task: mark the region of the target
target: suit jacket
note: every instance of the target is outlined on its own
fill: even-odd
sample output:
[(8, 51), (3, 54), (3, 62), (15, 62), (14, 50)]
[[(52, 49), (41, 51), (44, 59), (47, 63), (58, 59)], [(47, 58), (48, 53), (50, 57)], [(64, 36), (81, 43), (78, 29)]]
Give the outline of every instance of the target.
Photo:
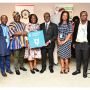
[(48, 30), (45, 29), (45, 23), (40, 24), (40, 29), (43, 30), (44, 35), (45, 39), (45, 43), (46, 42), (49, 40), (51, 40), (51, 43), (46, 47), (51, 48), (54, 46), (55, 46), (55, 41), (57, 38), (58, 33), (58, 29), (57, 25), (51, 22), (50, 23), (48, 27)]
[[(74, 28), (73, 37), (73, 43), (72, 41), (73, 45), (76, 41), (78, 29), (79, 28), (79, 24), (80, 22), (76, 24)], [(90, 21), (88, 21), (87, 26), (87, 38), (89, 45), (90, 43)]]
[(1, 25), (0, 27), (0, 56), (3, 56), (10, 55), (10, 50), (11, 49), (7, 48), (7, 44), (4, 36), (3, 35), (3, 31)]

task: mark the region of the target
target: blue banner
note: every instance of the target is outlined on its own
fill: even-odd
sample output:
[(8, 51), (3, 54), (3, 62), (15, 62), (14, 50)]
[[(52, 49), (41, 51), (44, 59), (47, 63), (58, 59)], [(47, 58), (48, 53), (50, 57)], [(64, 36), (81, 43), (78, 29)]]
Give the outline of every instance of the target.
[(29, 32), (28, 35), (28, 39), (30, 47), (31, 48), (39, 48), (45, 46), (45, 42), (44, 35), (42, 30), (38, 30), (40, 31)]

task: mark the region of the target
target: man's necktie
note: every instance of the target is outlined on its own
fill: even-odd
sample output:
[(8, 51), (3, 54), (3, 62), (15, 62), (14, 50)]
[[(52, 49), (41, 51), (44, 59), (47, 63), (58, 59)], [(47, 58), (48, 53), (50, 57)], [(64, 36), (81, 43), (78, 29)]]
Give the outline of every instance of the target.
[(48, 26), (47, 22), (45, 27), (46, 31), (48, 30)]

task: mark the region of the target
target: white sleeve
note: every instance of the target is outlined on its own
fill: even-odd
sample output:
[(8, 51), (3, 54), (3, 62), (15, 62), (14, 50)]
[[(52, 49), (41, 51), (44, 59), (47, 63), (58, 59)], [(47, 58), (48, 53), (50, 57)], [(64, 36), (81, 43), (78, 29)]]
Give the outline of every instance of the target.
[(26, 42), (28, 39), (28, 37), (26, 35), (25, 38)]
[[(28, 34), (29, 32), (29, 31), (27, 27), (29, 26), (27, 25), (26, 24), (25, 30)], [(28, 40), (28, 36), (25, 36), (25, 40)]]

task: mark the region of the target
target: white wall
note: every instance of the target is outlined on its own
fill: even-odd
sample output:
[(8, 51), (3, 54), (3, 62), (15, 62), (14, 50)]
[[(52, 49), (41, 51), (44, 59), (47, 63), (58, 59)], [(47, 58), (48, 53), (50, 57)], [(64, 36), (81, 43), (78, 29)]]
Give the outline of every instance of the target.
[[(34, 8), (35, 10), (34, 11), (36, 15), (37, 15), (39, 19), (39, 23), (42, 23), (44, 21), (43, 18), (43, 14), (46, 12), (50, 12), (52, 14), (54, 10), (54, 3), (42, 3), (44, 4), (40, 3), (36, 3), (38, 4), (34, 3), (35, 7)], [(9, 20), (10, 23), (13, 19), (12, 16), (12, 13), (15, 9), (15, 4), (11, 3), (0, 3), (0, 16), (4, 14), (8, 16)], [(80, 16), (79, 15), (82, 10), (86, 10), (88, 13), (88, 17), (90, 20), (90, 3), (84, 3), (86, 4), (82, 3), (84, 4), (78, 3), (79, 4), (75, 3), (74, 6), (74, 17), (76, 15)], [(32, 4), (33, 4), (33, 3), (32, 2)]]

